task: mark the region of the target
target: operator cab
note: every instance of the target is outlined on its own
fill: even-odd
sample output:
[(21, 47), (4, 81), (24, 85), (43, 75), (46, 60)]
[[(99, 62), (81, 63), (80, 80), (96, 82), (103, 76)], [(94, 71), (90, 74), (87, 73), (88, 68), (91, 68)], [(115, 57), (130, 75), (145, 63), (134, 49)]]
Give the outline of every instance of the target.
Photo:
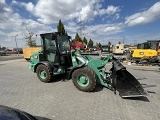
[(43, 55), (43, 60), (52, 62), (55, 65), (70, 64), (71, 55), (70, 54), (70, 38), (72, 37), (64, 35), (63, 35), (57, 32), (55, 33), (50, 33), (40, 34), (42, 43)]

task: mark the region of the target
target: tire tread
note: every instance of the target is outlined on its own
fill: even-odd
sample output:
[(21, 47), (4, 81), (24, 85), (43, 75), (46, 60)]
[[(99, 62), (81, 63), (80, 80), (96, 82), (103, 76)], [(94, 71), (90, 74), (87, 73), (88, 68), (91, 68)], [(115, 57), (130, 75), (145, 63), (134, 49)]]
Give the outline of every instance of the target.
[[(72, 75), (72, 81), (74, 85), (78, 90), (86, 92), (90, 92), (94, 90), (96, 86), (97, 82), (96, 80), (96, 76), (94, 72), (91, 68), (87, 67), (83, 67), (85, 68), (80, 68), (75, 70)], [(90, 84), (86, 87), (82, 87), (79, 85), (78, 84), (76, 81), (76, 76), (80, 73), (87, 73), (87, 74), (89, 78), (90, 80), (91, 78), (90, 83), (92, 84)]]

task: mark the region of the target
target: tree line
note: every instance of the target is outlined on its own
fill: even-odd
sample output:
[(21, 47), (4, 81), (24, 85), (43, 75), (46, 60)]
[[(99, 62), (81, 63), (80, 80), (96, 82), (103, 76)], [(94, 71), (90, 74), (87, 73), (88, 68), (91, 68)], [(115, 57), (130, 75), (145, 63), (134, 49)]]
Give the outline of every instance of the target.
[[(26, 28), (28, 32), (28, 36), (27, 34), (25, 38), (26, 40), (26, 45), (30, 47), (36, 47), (37, 46), (36, 43), (36, 35), (34, 38), (34, 33), (29, 31), (28, 28)], [(92, 48), (94, 44), (93, 40), (91, 39), (87, 40), (87, 38), (85, 37), (81, 38), (78, 33), (76, 33), (75, 38), (73, 40), (80, 42), (81, 42), (87, 45), (88, 48)], [(57, 26), (57, 32), (58, 32), (64, 35), (68, 35), (67, 31), (65, 29), (64, 25), (60, 19)], [(100, 43), (96, 43), (97, 48), (98, 47), (101, 47), (101, 44)]]
[[(78, 33), (76, 33), (75, 38), (72, 40), (76, 41), (81, 42), (87, 45), (87, 47), (91, 48), (92, 46), (93, 48), (94, 43), (92, 39), (87, 40), (86, 37), (81, 38)], [(64, 25), (60, 19), (57, 27), (57, 31), (65, 35), (68, 35), (64, 27)]]

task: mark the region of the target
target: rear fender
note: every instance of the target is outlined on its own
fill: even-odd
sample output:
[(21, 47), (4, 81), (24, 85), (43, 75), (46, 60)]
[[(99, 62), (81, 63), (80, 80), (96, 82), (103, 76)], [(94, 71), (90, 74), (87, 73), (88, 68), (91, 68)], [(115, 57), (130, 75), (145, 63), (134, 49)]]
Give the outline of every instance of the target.
[(54, 67), (51, 62), (47, 61), (42, 61), (37, 64), (36, 65), (34, 68), (34, 72), (36, 72), (36, 70), (38, 66), (38, 65), (42, 64), (48, 67), (51, 73), (53, 72)]

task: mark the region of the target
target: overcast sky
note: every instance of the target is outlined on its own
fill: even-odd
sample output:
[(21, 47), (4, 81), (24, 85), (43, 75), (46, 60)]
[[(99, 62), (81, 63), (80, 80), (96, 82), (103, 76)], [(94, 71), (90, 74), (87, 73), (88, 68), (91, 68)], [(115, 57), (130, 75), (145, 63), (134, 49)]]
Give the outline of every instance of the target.
[[(15, 47), (14, 36), (18, 34), (17, 38), (18, 46), (21, 47), (25, 47), (25, 37), (28, 33), (26, 26), (32, 33), (38, 34), (48, 32), (52, 32), (57, 31), (57, 22), (61, 19), (65, 26), (65, 28), (70, 36), (75, 37), (75, 33), (79, 32), (83, 38), (84, 36), (88, 39), (93, 39), (94, 43), (99, 42), (102, 44), (107, 44), (109, 40), (113, 44), (120, 42), (118, 41), (124, 42), (123, 41), (127, 44), (139, 43), (143, 42), (147, 40), (160, 40), (160, 0), (0, 0), (0, 42), (1, 46), (10, 47)], [(37, 44), (40, 44), (40, 40), (37, 36)], [(80, 26), (83, 28), (81, 32), (79, 31)]]

